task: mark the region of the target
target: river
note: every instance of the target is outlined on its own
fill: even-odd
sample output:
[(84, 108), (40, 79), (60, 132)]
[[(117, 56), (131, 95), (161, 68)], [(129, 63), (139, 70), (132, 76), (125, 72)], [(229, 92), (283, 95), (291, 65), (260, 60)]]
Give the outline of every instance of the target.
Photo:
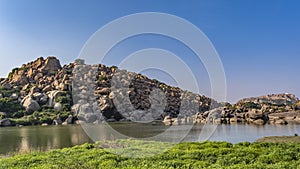
[[(264, 126), (243, 124), (229, 125), (221, 125), (203, 128), (203, 125), (197, 125), (193, 126), (185, 125), (174, 126), (170, 127), (162, 125), (143, 124), (139, 123), (132, 124), (114, 123), (115, 124), (106, 125), (99, 127), (95, 126), (89, 127), (79, 125), (57, 126), (41, 126), (7, 127), (0, 128), (0, 154), (8, 154), (14, 152), (43, 151), (55, 148), (59, 148), (68, 147), (85, 143), (91, 143), (95, 140), (105, 140), (103, 139), (112, 140), (121, 138), (125, 138), (128, 136), (135, 138), (144, 138), (153, 140), (179, 142), (180, 141), (200, 141), (208, 138), (213, 141), (226, 141), (234, 143), (242, 142), (246, 141), (253, 142), (259, 138), (269, 136), (293, 135), (296, 133), (300, 136), (300, 125), (262, 125)], [(204, 136), (200, 133), (208, 129), (208, 135)], [(93, 137), (95, 135), (98, 137)]]

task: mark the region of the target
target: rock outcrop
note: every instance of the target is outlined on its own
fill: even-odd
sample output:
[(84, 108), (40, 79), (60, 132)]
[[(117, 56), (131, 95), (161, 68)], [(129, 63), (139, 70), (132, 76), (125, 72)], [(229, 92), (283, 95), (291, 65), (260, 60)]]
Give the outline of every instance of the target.
[[(12, 70), (8, 77), (0, 81), (1, 88), (9, 92), (0, 92), (0, 98), (7, 98), (11, 100), (19, 101), (26, 109), (26, 113), (21, 112), (13, 114), (18, 118), (28, 116), (35, 116), (31, 119), (41, 118), (40, 124), (70, 124), (77, 120), (86, 123), (98, 123), (104, 120), (109, 121), (125, 121), (148, 122), (159, 120), (168, 125), (191, 123), (206, 123), (225, 124), (242, 123), (265, 124), (269, 123), (276, 124), (282, 124), (299, 123), (300, 119), (300, 101), (295, 95), (289, 94), (277, 94), (243, 99), (233, 105), (228, 103), (220, 104), (210, 98), (174, 87), (165, 84), (154, 79), (150, 79), (143, 75), (123, 70), (119, 70), (116, 66), (108, 67), (102, 64), (90, 65), (86, 65), (83, 60), (77, 60), (73, 63), (61, 66), (59, 60), (54, 57), (40, 58), (34, 61)], [(51, 118), (39, 116), (37, 112), (46, 111)], [(57, 117), (50, 113), (57, 113)], [(33, 121), (29, 124), (37, 122)]]

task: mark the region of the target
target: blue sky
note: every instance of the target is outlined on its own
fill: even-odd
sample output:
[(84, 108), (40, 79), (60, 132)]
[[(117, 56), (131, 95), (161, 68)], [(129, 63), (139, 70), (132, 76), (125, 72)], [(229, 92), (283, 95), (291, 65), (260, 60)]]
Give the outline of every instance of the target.
[[(204, 32), (216, 48), (223, 63), (227, 80), (227, 101), (234, 102), (244, 97), (263, 95), (270, 93), (293, 93), (300, 97), (300, 81), (299, 77), (300, 71), (299, 65), (300, 61), (299, 55), (300, 51), (300, 2), (291, 0), (255, 1), (249, 0), (239, 1), (235, 0), (229, 1), (174, 0), (165, 1), (157, 0), (131, 0), (83, 1), (61, 0), (0, 0), (0, 76), (5, 77), (11, 69), (34, 59), (39, 56), (55, 55), (60, 59), (62, 64), (71, 62), (77, 58), (82, 47), (90, 36), (104, 25), (113, 20), (126, 15), (141, 12), (160, 12), (169, 13), (185, 19), (194, 24)], [(193, 54), (182, 45), (167, 38), (154, 36), (133, 37), (122, 44), (109, 54), (110, 58), (102, 62), (109, 65), (117, 64), (119, 60), (116, 55), (127, 54), (136, 50), (151, 47), (159, 47), (176, 53), (184, 60), (191, 63), (191, 67), (198, 75), (197, 80), (203, 85), (200, 90), (201, 94), (210, 95), (208, 78), (203, 67), (195, 67), (189, 59)], [(158, 80), (164, 80), (168, 83), (173, 84), (172, 79), (162, 73)], [(139, 43), (144, 41), (148, 43)]]

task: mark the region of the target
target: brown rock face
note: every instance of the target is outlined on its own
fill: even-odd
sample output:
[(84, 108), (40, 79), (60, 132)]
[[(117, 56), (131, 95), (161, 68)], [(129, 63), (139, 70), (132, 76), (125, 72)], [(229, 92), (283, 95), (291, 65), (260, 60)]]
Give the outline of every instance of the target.
[(61, 70), (61, 66), (59, 60), (54, 57), (48, 57), (45, 61), (43, 65), (39, 70), (43, 72), (55, 72), (59, 70), (60, 68)]
[[(45, 82), (43, 78), (48, 77), (52, 75), (54, 76), (61, 68), (61, 67), (60, 63), (58, 59), (52, 56), (45, 59), (41, 57), (36, 60), (31, 62), (27, 64), (23, 64), (21, 68), (15, 68), (11, 74), (13, 75), (8, 79), (10, 84), (15, 85), (23, 85), (23, 86), (29, 83), (31, 84), (40, 85), (37, 83), (41, 82)], [(47, 83), (50, 82), (51, 81), (47, 81)]]
[(31, 66), (33, 69), (37, 69), (41, 67), (42, 66), (44, 62), (44, 59), (45, 58), (41, 57), (36, 60), (37, 61), (32, 62)]

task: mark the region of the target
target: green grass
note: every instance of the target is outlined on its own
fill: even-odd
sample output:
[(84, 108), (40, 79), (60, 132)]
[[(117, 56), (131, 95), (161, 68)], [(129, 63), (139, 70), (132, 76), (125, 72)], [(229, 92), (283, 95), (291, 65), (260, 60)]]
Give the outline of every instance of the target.
[[(48, 168), (101, 168), (105, 169), (118, 168), (123, 168), (127, 169), (136, 168), (140, 169), (145, 168), (166, 169), (179, 168), (183, 169), (196, 168), (241, 168), (245, 169), (260, 168), (300, 168), (300, 144), (298, 143), (246, 143), (233, 144), (225, 142), (182, 143), (173, 146), (169, 143), (147, 141), (125, 140), (119, 140), (111, 142), (103, 142), (96, 144), (89, 144), (45, 152), (33, 152), (26, 154), (20, 154), (9, 157), (0, 158), (0, 168), (39, 168), (43, 169)], [(132, 154), (139, 154), (141, 158), (131, 158), (128, 156), (123, 156), (122, 152), (132, 152)], [(153, 156), (150, 152), (161, 152)], [(107, 151), (109, 147), (111, 151)], [(161, 151), (169, 149), (165, 152)]]
[(257, 142), (265, 142), (280, 143), (300, 143), (300, 136), (268, 136), (270, 137), (266, 137), (258, 139)]

